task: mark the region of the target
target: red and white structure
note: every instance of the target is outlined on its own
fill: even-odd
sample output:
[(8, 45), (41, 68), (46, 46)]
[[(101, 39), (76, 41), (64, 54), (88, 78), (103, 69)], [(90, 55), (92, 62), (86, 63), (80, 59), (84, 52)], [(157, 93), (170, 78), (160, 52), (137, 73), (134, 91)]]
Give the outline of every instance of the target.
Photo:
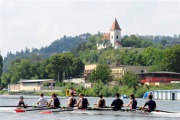
[(141, 84), (152, 85), (158, 85), (162, 83), (180, 83), (180, 73), (172, 72), (150, 72), (148, 73), (141, 73), (137, 75), (139, 75)]
[(100, 43), (97, 44), (97, 49), (101, 49), (106, 48), (110, 46), (115, 48), (116, 49), (122, 47), (121, 40), (122, 38), (121, 33), (121, 29), (116, 19), (115, 20), (112, 25), (110, 29), (110, 33), (107, 33), (103, 34), (102, 38)]

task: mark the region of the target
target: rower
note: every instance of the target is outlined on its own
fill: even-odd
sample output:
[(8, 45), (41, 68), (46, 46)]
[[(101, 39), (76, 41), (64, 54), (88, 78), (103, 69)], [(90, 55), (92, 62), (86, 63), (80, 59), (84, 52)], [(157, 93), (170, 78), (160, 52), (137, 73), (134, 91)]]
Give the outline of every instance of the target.
[(37, 103), (39, 107), (44, 107), (48, 105), (48, 103), (47, 99), (44, 98), (44, 94), (42, 92), (40, 95), (39, 101), (38, 99)]
[(26, 106), (24, 101), (24, 97), (22, 96), (20, 96), (20, 99), (17, 104), (18, 107), (24, 107), (25, 109)]
[(144, 109), (144, 107), (148, 105), (148, 110), (146, 111), (150, 112), (155, 110), (156, 106), (156, 103), (153, 99), (152, 101), (153, 95), (151, 94), (149, 94), (148, 97), (149, 100), (143, 105), (145, 106), (142, 106), (142, 109)]
[(100, 98), (97, 103), (97, 106), (95, 107), (100, 108), (104, 108), (105, 106), (105, 100), (103, 99), (103, 95), (102, 94), (99, 96)]
[(130, 107), (130, 109), (136, 109), (137, 105), (137, 100), (136, 102), (134, 94), (131, 94), (130, 96), (130, 100), (128, 104), (123, 106), (128, 107)]
[(51, 104), (52, 102), (53, 104), (53, 108), (59, 108), (60, 106), (60, 102), (58, 98), (54, 92), (52, 95), (52, 99), (50, 101), (48, 105), (50, 108)]
[(79, 109), (87, 109), (88, 105), (89, 107), (89, 103), (86, 97), (85, 99), (84, 96), (81, 92), (79, 95), (79, 99), (77, 103), (78, 110)]
[(73, 108), (77, 103), (77, 101), (74, 97), (74, 93), (72, 91), (70, 94), (70, 98), (68, 100), (68, 107), (72, 107)]
[(119, 97), (121, 95), (118, 93), (115, 94), (116, 99), (114, 100), (113, 101), (111, 105), (109, 106), (114, 108), (112, 109), (114, 110), (120, 110), (123, 106), (124, 103), (123, 102)]

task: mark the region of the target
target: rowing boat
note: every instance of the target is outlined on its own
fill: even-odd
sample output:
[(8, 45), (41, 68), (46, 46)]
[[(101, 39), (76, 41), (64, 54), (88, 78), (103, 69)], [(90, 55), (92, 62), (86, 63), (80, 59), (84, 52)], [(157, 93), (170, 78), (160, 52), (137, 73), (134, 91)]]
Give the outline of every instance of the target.
[[(54, 112), (59, 113), (74, 114), (82, 114), (99, 115), (107, 115), (124, 116), (151, 116), (168, 117), (180, 117), (180, 113), (178, 112), (159, 111), (158, 110), (156, 111), (151, 112), (151, 113), (143, 111), (144, 110), (134, 110), (124, 109), (116, 111), (112, 110), (112, 108), (105, 108), (99, 109), (95, 108), (85, 109), (80, 109), (64, 108), (58, 108), (44, 107), (39, 107), (33, 108), (35, 107), (23, 108), (18, 108), (16, 109), (12, 107), (10, 107), (11, 110), (17, 113), (20, 113), (30, 111), (35, 111), (44, 114), (50, 114)], [(4, 109), (6, 108), (8, 107), (4, 107)]]
[(140, 111), (133, 111), (135, 110), (131, 111), (127, 111), (123, 109), (124, 110), (119, 110), (115, 111), (111, 109), (93, 109), (95, 110), (91, 109), (77, 109), (72, 112), (73, 113), (86, 114), (101, 115), (115, 115), (119, 116), (128, 114), (129, 115), (133, 114), (132, 115), (143, 113)]
[(148, 113), (150, 112), (147, 112), (139, 110), (129, 110), (121, 109), (123, 110), (114, 111), (111, 109), (107, 109), (95, 110), (77, 109), (73, 111), (70, 113), (85, 114), (100, 115), (108, 115), (123, 116), (152, 116), (167, 117), (180, 117), (180, 113), (174, 112), (163, 112), (155, 111)]
[(21, 112), (32, 111), (36, 111), (49, 110), (56, 110), (54, 109), (58, 110), (62, 108), (58, 108), (46, 107), (38, 107), (36, 108), (20, 108), (14, 109), (14, 112), (18, 112), (17, 113)]
[(158, 112), (154, 111), (149, 114), (152, 114), (153, 116), (157, 116), (170, 117), (180, 117), (180, 113), (178, 112)]

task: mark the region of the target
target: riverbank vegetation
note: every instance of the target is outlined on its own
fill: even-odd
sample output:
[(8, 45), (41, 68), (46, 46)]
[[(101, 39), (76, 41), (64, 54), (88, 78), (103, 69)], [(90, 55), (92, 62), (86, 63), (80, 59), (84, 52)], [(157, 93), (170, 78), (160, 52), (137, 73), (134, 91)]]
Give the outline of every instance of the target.
[[(114, 97), (114, 94), (118, 92), (122, 95), (125, 94), (129, 96), (130, 94), (134, 93), (137, 98), (142, 98), (144, 93), (148, 92), (146, 91), (159, 90), (165, 90), (176, 89), (180, 89), (180, 84), (165, 84), (158, 86), (152, 86), (144, 85), (146, 86), (138, 85), (135, 92), (133, 87), (129, 87), (126, 85), (121, 86), (119, 85), (111, 86), (106, 84), (106, 85), (100, 82), (101, 83), (98, 83), (94, 84), (92, 88), (86, 88), (81, 85), (78, 85), (70, 83), (63, 84), (61, 85), (63, 88), (61, 92), (55, 92), (60, 96), (65, 96), (66, 94), (66, 89), (76, 89), (76, 93), (78, 94), (81, 93), (85, 94), (85, 96), (97, 97), (101, 94), (102, 94), (106, 97)], [(53, 93), (49, 92), (51, 93), (47, 92), (49, 93), (45, 93), (45, 95), (50, 95)], [(41, 93), (35, 93), (38, 95)]]

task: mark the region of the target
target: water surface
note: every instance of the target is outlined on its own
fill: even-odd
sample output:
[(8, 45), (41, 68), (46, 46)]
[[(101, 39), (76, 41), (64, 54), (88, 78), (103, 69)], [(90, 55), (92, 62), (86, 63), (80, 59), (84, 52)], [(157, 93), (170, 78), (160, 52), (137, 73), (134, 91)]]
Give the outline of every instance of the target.
[[(119, 119), (126, 120), (143, 120), (147, 119), (152, 120), (170, 120), (168, 119), (175, 120), (179, 120), (180, 118), (170, 117), (157, 116), (143, 115), (103, 115), (83, 114), (70, 114), (65, 112), (48, 114), (39, 114), (39, 112), (37, 111), (32, 111), (21, 113), (16, 113), (11, 111), (13, 111), (12, 109), (14, 108), (0, 108), (0, 119), (3, 120), (73, 120), (110, 120), (108, 119), (115, 120)], [(162, 100), (156, 100), (157, 105), (157, 109), (161, 110), (170, 111), (179, 111), (180, 113), (180, 101)], [(12, 106), (16, 105), (20, 95), (0, 95), (0, 106), (4, 106), (2, 105), (9, 106), (7, 105)], [(25, 100), (25, 102), (32, 106), (36, 105), (37, 99), (38, 101), (39, 96), (24, 96)], [(59, 97), (61, 104), (61, 106), (66, 106), (68, 97)], [(88, 99), (91, 107), (93, 104), (97, 102), (98, 98), (96, 97), (88, 97)], [(138, 98), (137, 100), (138, 102), (138, 106), (142, 106), (147, 100), (148, 99), (142, 99)], [(108, 104), (109, 106), (114, 98), (105, 98), (107, 106)], [(127, 104), (129, 100), (130, 99), (123, 99), (124, 103)], [(48, 96), (44, 96), (49, 100), (50, 100), (50, 97)]]

